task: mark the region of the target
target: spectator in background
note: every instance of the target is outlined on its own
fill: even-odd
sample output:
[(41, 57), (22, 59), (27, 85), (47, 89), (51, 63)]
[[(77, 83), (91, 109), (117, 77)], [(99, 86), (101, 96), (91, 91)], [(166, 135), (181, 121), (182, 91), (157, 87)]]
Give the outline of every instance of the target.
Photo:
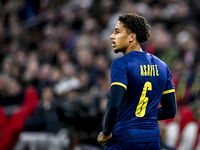
[(199, 120), (200, 110), (200, 106), (199, 101), (195, 101), (197, 102), (192, 105), (191, 104), (191, 109), (194, 117), (192, 121), (187, 122), (182, 130), (182, 132), (179, 140), (181, 141), (177, 144), (177, 150), (198, 150), (200, 145), (199, 142), (199, 136), (200, 131)]
[[(22, 90), (17, 82), (13, 79), (11, 80), (5, 80), (7, 86), (8, 85), (9, 86), (7, 90), (6, 89), (7, 93), (1, 98), (1, 103), (4, 107), (0, 106), (0, 132), (1, 130), (0, 139), (0, 149), (5, 150), (9, 150), (13, 148), (18, 139), (19, 134), (24, 130), (25, 126), (25, 120), (30, 116), (31, 116), (35, 109), (37, 105), (38, 101), (38, 95), (36, 89), (33, 87), (27, 87), (24, 92), (25, 93), (21, 94)], [(6, 103), (2, 102), (6, 100)], [(1, 90), (1, 92), (6, 90)], [(8, 87), (4, 87), (2, 88), (6, 88)], [(13, 90), (8, 90), (11, 89)]]
[(170, 120), (166, 121), (166, 126), (165, 124), (166, 130), (166, 141), (165, 141), (167, 145), (176, 149), (185, 142), (183, 140), (184, 131), (188, 124), (194, 121), (194, 117), (193, 113), (192, 108), (186, 105), (184, 106), (179, 106), (177, 112), (177, 114), (174, 120)]
[(24, 131), (20, 134), (20, 137), (18, 142), (15, 148), (15, 150), (25, 150), (26, 148), (31, 149), (33, 149), (38, 150), (36, 149), (59, 150), (69, 147), (69, 131), (65, 128), (66, 126), (62, 121), (61, 123), (60, 118), (58, 115), (57, 111), (59, 104), (58, 100), (56, 99), (55, 98), (52, 88), (48, 87), (44, 87), (41, 94), (41, 99), (39, 104), (36, 109), (33, 115), (26, 119)]
[(55, 93), (58, 95), (64, 95), (68, 92), (75, 89), (79, 89), (81, 86), (80, 80), (78, 78), (76, 74), (76, 69), (75, 65), (69, 62), (65, 62), (65, 63), (61, 65), (62, 77), (55, 85), (54, 88)]
[(165, 123), (161, 122), (158, 123), (158, 124), (160, 132), (160, 142), (161, 150), (176, 150), (174, 148), (167, 145), (166, 142), (166, 130)]

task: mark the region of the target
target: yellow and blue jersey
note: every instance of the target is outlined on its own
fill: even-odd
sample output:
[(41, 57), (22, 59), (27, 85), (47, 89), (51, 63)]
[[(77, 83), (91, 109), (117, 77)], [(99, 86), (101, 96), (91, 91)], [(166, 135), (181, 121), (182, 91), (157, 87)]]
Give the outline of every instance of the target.
[(126, 91), (121, 102), (120, 106), (117, 120), (112, 132), (113, 134), (112, 140), (117, 141), (137, 143), (144, 142), (159, 141), (159, 131), (157, 121), (158, 106), (160, 102), (161, 98), (163, 94), (167, 94), (175, 91), (172, 81), (172, 76), (169, 69), (165, 63), (155, 56), (145, 52), (132, 51), (124, 56), (113, 61), (111, 68), (111, 86), (118, 85), (124, 87)]

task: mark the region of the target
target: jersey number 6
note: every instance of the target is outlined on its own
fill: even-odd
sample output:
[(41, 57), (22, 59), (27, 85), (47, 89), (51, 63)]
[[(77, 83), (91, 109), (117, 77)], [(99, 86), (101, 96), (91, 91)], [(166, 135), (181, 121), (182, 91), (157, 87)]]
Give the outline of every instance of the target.
[(146, 110), (147, 104), (149, 99), (150, 98), (146, 97), (147, 90), (152, 90), (152, 83), (147, 81), (148, 82), (145, 82), (142, 93), (140, 97), (140, 99), (136, 109), (135, 114), (137, 117), (144, 117)]

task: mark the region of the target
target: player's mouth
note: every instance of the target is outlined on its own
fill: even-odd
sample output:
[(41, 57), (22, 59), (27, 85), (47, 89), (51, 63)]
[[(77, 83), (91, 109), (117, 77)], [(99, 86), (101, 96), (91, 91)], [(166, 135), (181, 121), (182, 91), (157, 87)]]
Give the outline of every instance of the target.
[(116, 46), (115, 45), (115, 42), (113, 40), (112, 42), (112, 47)]

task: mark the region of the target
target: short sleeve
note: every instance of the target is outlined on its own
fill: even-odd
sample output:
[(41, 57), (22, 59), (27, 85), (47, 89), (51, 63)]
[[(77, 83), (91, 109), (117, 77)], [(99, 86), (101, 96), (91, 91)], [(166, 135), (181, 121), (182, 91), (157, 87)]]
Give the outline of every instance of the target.
[(164, 91), (163, 94), (167, 94), (170, 93), (175, 92), (175, 91), (172, 79), (172, 75), (168, 67), (167, 69), (167, 83)]
[(127, 64), (124, 60), (120, 59), (115, 59), (117, 60), (114, 60), (111, 66), (111, 70), (110, 74), (111, 78), (111, 86), (114, 85), (119, 85), (125, 88), (126, 91), (127, 89), (127, 81), (128, 83), (127, 75)]

